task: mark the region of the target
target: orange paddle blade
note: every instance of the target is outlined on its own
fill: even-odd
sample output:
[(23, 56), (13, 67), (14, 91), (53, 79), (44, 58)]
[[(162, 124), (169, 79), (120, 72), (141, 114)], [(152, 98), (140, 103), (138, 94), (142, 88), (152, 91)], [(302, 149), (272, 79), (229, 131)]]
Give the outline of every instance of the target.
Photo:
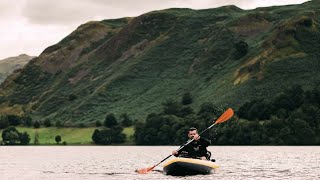
[(224, 122), (231, 118), (233, 116), (234, 112), (230, 107), (229, 109), (222, 114), (216, 121), (214, 124), (216, 124)]
[(134, 172), (136, 172), (140, 174), (146, 174), (154, 168), (156, 166), (152, 166), (152, 167), (142, 169), (138, 169)]

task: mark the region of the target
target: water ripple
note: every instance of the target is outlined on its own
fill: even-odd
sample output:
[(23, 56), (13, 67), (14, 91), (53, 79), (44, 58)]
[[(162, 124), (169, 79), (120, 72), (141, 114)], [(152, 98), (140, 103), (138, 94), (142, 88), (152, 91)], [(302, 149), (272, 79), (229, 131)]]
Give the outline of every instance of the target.
[[(135, 179), (177, 179), (177, 177), (168, 176), (164, 175), (161, 165), (157, 167), (151, 172), (144, 175), (138, 174), (133, 171), (136, 169), (150, 167), (164, 158), (173, 150), (177, 148), (170, 146), (158, 147), (136, 146), (85, 146), (77, 147), (67, 146), (63, 147), (59, 146), (55, 147), (37, 147), (28, 146), (24, 147), (0, 147), (0, 154), (1, 158), (0, 169), (1, 179), (88, 179), (124, 179), (128, 180)], [(212, 151), (220, 168), (216, 170), (210, 175), (188, 176), (181, 178), (186, 180), (199, 179), (299, 179), (320, 179), (320, 146), (297, 147), (275, 146), (223, 146), (221, 147), (210, 147), (210, 151)]]

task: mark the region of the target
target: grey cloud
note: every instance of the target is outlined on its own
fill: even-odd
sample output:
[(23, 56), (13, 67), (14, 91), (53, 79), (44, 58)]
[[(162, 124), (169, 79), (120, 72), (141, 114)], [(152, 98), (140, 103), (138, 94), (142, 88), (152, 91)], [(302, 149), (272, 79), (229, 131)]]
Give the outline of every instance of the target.
[[(262, 4), (274, 4), (278, 2), (275, 0), (271, 0), (267, 2), (263, 0), (226, 0), (222, 1), (212, 0), (79, 0), (75, 1), (71, 0), (27, 0), (22, 10), (23, 17), (26, 17), (29, 22), (35, 24), (59, 24), (63, 25), (83, 23), (92, 20), (96, 20), (116, 18), (131, 16), (136, 16), (150, 11), (170, 8), (175, 7), (180, 7), (198, 9), (204, 9), (233, 4), (243, 9), (254, 8)], [(286, 2), (291, 3), (298, 2), (293, 0), (285, 0)], [(304, 0), (297, 0), (300, 2)]]
[(0, 3), (0, 17), (3, 17), (8, 11), (8, 9), (6, 8), (8, 8), (5, 3), (1, 2)]
[[(171, 7), (175, 7), (175, 4), (181, 2), (179, 3), (184, 2), (187, 4), (189, 0), (92, 0), (92, 2), (94, 2), (104, 6), (108, 5), (114, 7), (128, 11), (137, 11), (145, 9), (149, 9), (149, 11), (156, 9), (162, 9)], [(206, 1), (208, 0), (203, 0)]]
[(12, 7), (8, 1), (0, 1), (0, 14), (1, 16), (7, 13), (8, 11), (9, 13), (11, 8), (12, 10)]
[(0, 3), (0, 19), (7, 19), (12, 18), (15, 14), (17, 17), (19, 9), (18, 7), (13, 5), (13, 3), (9, 0), (1, 0)]
[(142, 0), (138, 1), (131, 1), (127, 2), (123, 1), (109, 0), (104, 1), (100, 0), (80, 0), (76, 1), (66, 0), (57, 0), (53, 1), (45, 0), (28, 0), (22, 10), (23, 15), (32, 23), (37, 24), (62, 24), (77, 23), (91, 20), (95, 20), (98, 16), (103, 19), (118, 18), (128, 16), (136, 16), (154, 9), (159, 9), (163, 8), (170, 7), (169, 0), (161, 1)]
[(44, 0), (40, 1), (36, 0), (29, 0), (25, 5), (22, 10), (23, 17), (24, 15), (30, 23), (39, 24), (64, 24), (77, 23), (83, 19), (92, 18), (92, 12), (96, 11), (98, 7), (93, 6), (93, 5), (82, 0), (78, 1), (66, 1), (62, 0), (48, 1)]

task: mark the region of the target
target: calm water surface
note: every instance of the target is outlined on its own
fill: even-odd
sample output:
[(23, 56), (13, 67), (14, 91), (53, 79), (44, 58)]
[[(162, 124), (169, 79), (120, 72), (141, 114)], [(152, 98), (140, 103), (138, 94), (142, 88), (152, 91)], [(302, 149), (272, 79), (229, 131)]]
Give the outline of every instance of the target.
[(172, 146), (159, 146), (155, 147), (135, 146), (53, 146), (35, 147), (31, 146), (23, 147), (17, 147), (0, 146), (0, 179), (101, 179), (187, 179), (320, 179), (320, 146), (297, 147), (275, 146), (242, 146), (238, 147), (222, 146), (210, 147), (209, 150), (212, 151), (220, 168), (209, 175), (205, 175), (182, 177), (177, 177), (167, 176), (163, 174), (161, 165), (149, 174), (141, 175), (134, 172), (135, 169), (148, 167), (157, 163), (167, 156), (173, 150), (179, 148)]

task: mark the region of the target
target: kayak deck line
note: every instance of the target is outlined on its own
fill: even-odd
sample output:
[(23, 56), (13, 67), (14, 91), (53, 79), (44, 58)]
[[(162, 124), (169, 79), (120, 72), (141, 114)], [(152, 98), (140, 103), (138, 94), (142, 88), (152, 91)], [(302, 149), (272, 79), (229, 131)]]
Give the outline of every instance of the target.
[(175, 158), (168, 161), (163, 165), (163, 167), (168, 166), (170, 164), (177, 162), (184, 162), (189, 163), (202, 165), (210, 167), (214, 169), (219, 168), (219, 166), (210, 161), (206, 160), (195, 159), (191, 158), (185, 158), (177, 157), (179, 158)]

